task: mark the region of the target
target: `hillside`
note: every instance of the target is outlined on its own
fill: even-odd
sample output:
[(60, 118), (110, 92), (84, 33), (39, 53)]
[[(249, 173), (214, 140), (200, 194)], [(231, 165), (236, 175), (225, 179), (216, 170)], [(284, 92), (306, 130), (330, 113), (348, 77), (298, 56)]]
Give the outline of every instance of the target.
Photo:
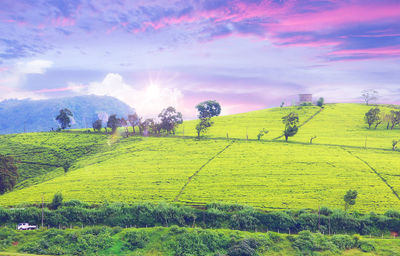
[(59, 127), (55, 118), (58, 114), (60, 109), (67, 108), (71, 110), (74, 115), (74, 121), (71, 128), (91, 128), (93, 121), (97, 119), (97, 114), (103, 112), (110, 114), (116, 114), (120, 116), (126, 116), (131, 113), (134, 113), (134, 110), (124, 103), (115, 98), (107, 96), (100, 96), (90, 95), (88, 96), (80, 96), (64, 98), (41, 100), (7, 100), (0, 102), (0, 134), (48, 131)]
[[(87, 141), (96, 140), (99, 147), (90, 155), (76, 157), (70, 170), (65, 174), (55, 175), (53, 179), (0, 196), (0, 205), (14, 205), (25, 202), (32, 203), (39, 203), (43, 194), (46, 201), (50, 201), (55, 192), (62, 192), (66, 200), (77, 199), (92, 203), (99, 203), (105, 200), (129, 202), (154, 201), (174, 201), (191, 205), (202, 205), (215, 201), (246, 204), (262, 209), (295, 209), (310, 208), (315, 209), (322, 205), (334, 208), (343, 208), (343, 195), (350, 189), (356, 189), (359, 193), (354, 209), (363, 212), (384, 212), (390, 209), (400, 209), (400, 172), (398, 152), (390, 150), (392, 139), (400, 135), (399, 129), (385, 130), (383, 126), (375, 130), (368, 130), (363, 122), (363, 114), (371, 107), (355, 104), (336, 104), (327, 106), (321, 111), (315, 107), (276, 109), (263, 110), (244, 114), (216, 118), (216, 124), (208, 133), (209, 139), (198, 140), (190, 137), (173, 137), (157, 138), (151, 137), (107, 138), (103, 135), (95, 134), (78, 134), (77, 140)], [(280, 117), (290, 110), (300, 111), (300, 123), (316, 115), (301, 127), (298, 134), (285, 143), (283, 139), (273, 139), (279, 136), (282, 129)], [(66, 136), (66, 133), (45, 133), (41, 134), (15, 135), (9, 143), (20, 143), (25, 140), (28, 148), (33, 146), (37, 136)], [(234, 131), (228, 140), (223, 137), (225, 127), (233, 130), (245, 127), (246, 121), (249, 126), (249, 142), (238, 132), (237, 137), (243, 140), (233, 140)], [(254, 137), (258, 127), (270, 129), (272, 134), (268, 134), (259, 142)], [(195, 121), (189, 121), (179, 128), (185, 131), (185, 136), (191, 132), (188, 128)], [(310, 134), (314, 134), (318, 137), (312, 145), (308, 143)], [(367, 148), (357, 143), (365, 141), (365, 134), (368, 134)], [(53, 144), (44, 140), (39, 145)], [(257, 121), (251, 122), (253, 116), (258, 116)], [(8, 147), (0, 148), (0, 152), (6, 151)], [(23, 136), (31, 136), (31, 140), (26, 140)]]

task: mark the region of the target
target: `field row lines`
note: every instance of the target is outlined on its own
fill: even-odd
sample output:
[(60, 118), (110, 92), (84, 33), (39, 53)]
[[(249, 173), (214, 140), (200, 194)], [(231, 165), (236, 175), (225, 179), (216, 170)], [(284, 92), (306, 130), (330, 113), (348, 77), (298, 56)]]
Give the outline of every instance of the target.
[(205, 163), (194, 173), (189, 177), (187, 181), (183, 186), (175, 198), (174, 201), (177, 202), (187, 186), (192, 180), (193, 178), (197, 176), (200, 171), (212, 161), (218, 156), (229, 148), (235, 141), (231, 141), (230, 143), (221, 150), (218, 152)]
[(367, 166), (368, 166), (370, 170), (378, 176), (392, 192), (397, 198), (399, 200), (400, 200), (400, 196), (398, 194), (394, 189), (381, 174), (366, 161), (358, 156), (353, 154), (352, 152), (347, 150), (343, 148), (342, 149), (347, 152), (354, 157), (362, 162)]

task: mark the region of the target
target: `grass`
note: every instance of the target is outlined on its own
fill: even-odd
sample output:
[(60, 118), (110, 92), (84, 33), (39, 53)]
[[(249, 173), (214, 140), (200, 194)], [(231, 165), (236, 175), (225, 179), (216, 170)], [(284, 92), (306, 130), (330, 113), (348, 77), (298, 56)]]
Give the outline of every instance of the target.
[[(43, 194), (47, 203), (56, 192), (62, 192), (65, 200), (77, 199), (91, 203), (100, 203), (106, 201), (136, 202), (149, 201), (176, 201), (191, 205), (202, 205), (214, 201), (247, 204), (263, 209), (284, 209), (317, 208), (322, 205), (334, 208), (343, 208), (343, 196), (348, 189), (356, 189), (359, 193), (354, 210), (365, 212), (384, 212), (390, 209), (400, 209), (400, 199), (395, 195), (400, 193), (400, 162), (398, 151), (390, 151), (392, 138), (399, 136), (399, 129), (387, 130), (383, 127), (368, 130), (362, 116), (371, 106), (356, 104), (333, 104), (327, 106), (319, 113), (317, 107), (291, 107), (270, 109), (235, 115), (215, 118), (215, 126), (209, 130), (208, 139), (198, 140), (191, 138), (159, 137), (137, 137), (121, 138), (92, 133), (40, 133), (0, 136), (0, 151), (26, 161), (58, 165), (67, 159), (73, 163), (69, 172), (65, 174), (62, 168), (51, 166), (40, 166), (33, 164), (19, 165), (23, 178), (15, 191), (0, 196), (0, 205), (9, 206), (25, 203), (40, 203)], [(282, 139), (272, 140), (281, 134), (283, 125), (280, 118), (294, 109), (299, 113), (301, 123), (316, 115), (299, 129), (299, 134), (289, 139), (289, 144)], [(188, 121), (178, 129), (177, 135), (195, 135), (194, 126), (197, 121)], [(256, 141), (256, 135), (262, 127), (271, 131), (260, 141)], [(234, 142), (225, 139), (227, 130), (231, 139), (235, 137), (241, 139)], [(308, 142), (311, 135), (317, 136), (312, 145)], [(363, 148), (367, 134), (367, 149)], [(246, 142), (246, 128), (250, 140)]]

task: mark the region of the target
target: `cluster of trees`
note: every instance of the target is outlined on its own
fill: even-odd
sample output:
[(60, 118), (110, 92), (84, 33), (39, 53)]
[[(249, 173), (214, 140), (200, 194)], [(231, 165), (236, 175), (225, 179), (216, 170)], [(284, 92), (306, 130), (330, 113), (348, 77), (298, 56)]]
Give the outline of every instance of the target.
[(369, 129), (373, 126), (375, 130), (379, 125), (383, 123), (387, 123), (386, 128), (387, 129), (391, 128), (391, 130), (395, 127), (400, 124), (400, 111), (396, 110), (392, 110), (389, 112), (383, 112), (379, 107), (375, 107), (370, 109), (367, 113), (365, 113), (364, 119)]
[[(138, 128), (140, 135), (157, 134), (165, 133), (168, 134), (175, 134), (176, 127), (183, 122), (182, 114), (179, 112), (177, 112), (175, 108), (170, 106), (162, 111), (158, 116), (159, 120), (151, 118), (145, 119), (145, 120), (136, 113), (129, 115), (127, 119), (123, 118), (119, 118), (115, 115), (109, 116), (105, 129), (110, 128), (112, 133), (115, 133), (118, 127), (124, 127), (126, 135), (129, 136), (128, 127), (132, 127), (133, 134), (136, 134), (136, 128)], [(99, 131), (102, 129), (102, 120), (99, 119), (93, 122), (93, 129)]]
[(16, 167), (14, 159), (12, 157), (3, 155), (0, 154), (0, 194), (4, 194), (4, 193), (13, 189), (13, 188), (16, 184), (19, 176), (17, 167)]
[[(124, 127), (126, 135), (129, 136), (128, 127), (132, 127), (133, 131), (133, 134), (136, 134), (136, 128), (138, 128), (140, 135), (146, 134), (161, 134), (159, 133), (175, 134), (176, 127), (183, 122), (182, 114), (176, 111), (176, 109), (170, 106), (162, 111), (158, 116), (158, 120), (151, 118), (145, 119), (145, 120), (136, 113), (129, 115), (126, 119), (117, 117), (118, 116), (114, 114), (109, 116), (104, 127), (103, 126), (103, 120), (99, 118), (92, 123), (92, 127), (94, 131), (100, 132), (102, 128), (107, 132), (107, 128), (111, 129), (111, 133), (115, 133), (119, 127)], [(68, 109), (61, 109), (59, 114), (56, 118), (60, 125), (60, 129), (65, 129), (71, 126), (71, 123), (73, 116), (72, 112)]]

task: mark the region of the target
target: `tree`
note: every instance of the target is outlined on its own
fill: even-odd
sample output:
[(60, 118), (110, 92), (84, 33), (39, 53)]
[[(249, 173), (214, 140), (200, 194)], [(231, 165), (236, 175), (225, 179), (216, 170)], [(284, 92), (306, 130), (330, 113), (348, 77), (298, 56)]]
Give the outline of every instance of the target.
[(139, 126), (139, 125), (141, 122), (142, 117), (141, 119), (137, 114), (138, 113), (133, 113), (135, 114), (128, 115), (128, 120), (133, 129), (133, 134), (137, 133), (135, 131), (135, 126)]
[(126, 137), (127, 137), (129, 136), (128, 125), (127, 119), (126, 121), (125, 118), (121, 118), (120, 120), (120, 124), (123, 128), (124, 126)]
[(51, 203), (50, 202), (49, 208), (53, 210), (55, 210), (62, 205), (63, 197), (61, 193), (62, 192), (57, 192), (54, 196)]
[(362, 93), (362, 97), (364, 100), (367, 106), (368, 104), (369, 106), (369, 102), (376, 100), (378, 97), (378, 92), (376, 90), (370, 89), (368, 90), (363, 90)]
[(266, 130), (265, 129), (264, 127), (262, 130), (260, 130), (257, 136), (257, 138), (260, 142), (261, 138), (262, 137), (270, 131)]
[(400, 123), (400, 111), (391, 110), (389, 116), (390, 121), (392, 125), (391, 126), (391, 130), (397, 125)]
[(0, 155), (0, 194), (3, 194), (8, 191), (12, 190), (15, 185), (16, 185), (18, 177), (19, 177), (18, 172), (18, 170), (16, 166), (13, 158), (8, 156)]
[(59, 110), (59, 114), (56, 118), (60, 125), (62, 130), (68, 127), (70, 127), (71, 121), (71, 119), (73, 116), (72, 112), (68, 109), (66, 108)]
[(117, 118), (115, 114), (111, 115), (110, 115), (107, 122), (107, 127), (111, 129), (112, 129), (112, 133), (114, 134), (116, 132), (117, 128), (121, 126), (121, 123), (119, 118)]
[(345, 207), (346, 212), (349, 208), (351, 206), (355, 205), (356, 201), (355, 201), (357, 197), (358, 193), (356, 190), (348, 190), (345, 195), (344, 197)]
[(96, 130), (100, 132), (102, 127), (102, 120), (98, 119), (92, 123), (93, 130), (96, 131)]
[(324, 98), (322, 97), (321, 96), (317, 102), (317, 106), (322, 107), (324, 104)]
[(196, 129), (198, 137), (200, 140), (200, 136), (203, 132), (203, 134), (207, 132), (208, 128), (212, 126), (214, 122), (210, 120), (212, 119), (208, 117), (204, 117), (206, 118), (201, 118), (198, 124), (196, 125)]
[(395, 151), (397, 147), (397, 145), (399, 141), (397, 140), (392, 140), (392, 150)]
[(210, 100), (206, 101), (199, 103), (196, 107), (199, 113), (198, 115), (199, 119), (215, 117), (213, 116), (219, 116), (221, 112), (221, 107), (219, 103), (217, 101), (213, 100)]
[(160, 118), (161, 124), (161, 129), (167, 132), (167, 133), (171, 133), (175, 134), (175, 130), (177, 126), (183, 122), (182, 115), (179, 111), (178, 113), (175, 108), (170, 106), (162, 111), (158, 116)]
[(284, 134), (286, 142), (287, 140), (288, 142), (288, 137), (292, 137), (293, 136), (297, 133), (298, 129), (298, 126), (299, 118), (297, 113), (292, 112), (287, 115), (283, 117), (282, 116), (282, 121), (285, 125)]
[(366, 123), (368, 124), (368, 128), (370, 129), (371, 125), (373, 125), (375, 122), (375, 130), (379, 124), (382, 123), (380, 112), (380, 110), (377, 106), (376, 108), (372, 108), (366, 113), (364, 118)]

